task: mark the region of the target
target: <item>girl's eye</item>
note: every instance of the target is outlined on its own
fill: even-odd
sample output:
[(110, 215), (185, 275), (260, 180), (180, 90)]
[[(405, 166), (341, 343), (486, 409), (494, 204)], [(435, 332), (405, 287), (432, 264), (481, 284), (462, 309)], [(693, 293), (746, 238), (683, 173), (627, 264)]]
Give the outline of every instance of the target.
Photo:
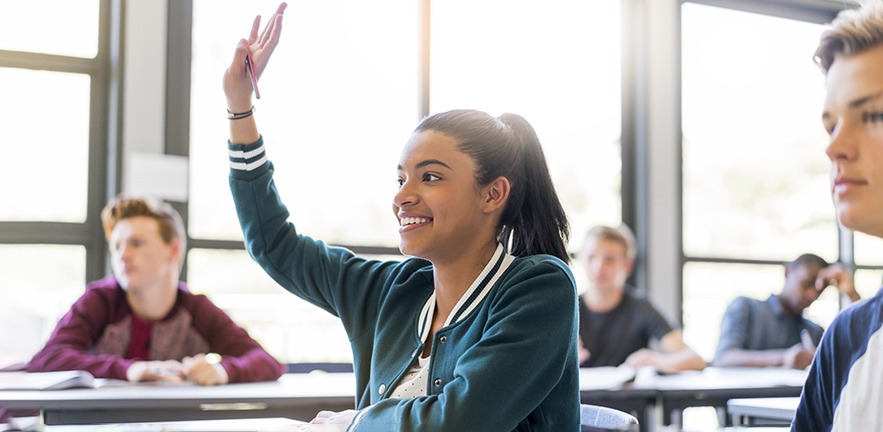
[(402, 187), (404, 183), (404, 179), (402, 178), (398, 178), (396, 181), (399, 188), (401, 188)]
[(425, 173), (423, 176), (423, 180), (429, 182), (437, 181), (440, 180), (440, 177), (430, 173)]
[(836, 124), (833, 123), (829, 124), (825, 123), (824, 128), (828, 135), (830, 136), (834, 134), (834, 129), (835, 131)]
[(873, 112), (871, 113), (866, 113), (863, 115), (863, 119), (865, 122), (872, 123), (879, 122), (883, 121), (883, 112)]

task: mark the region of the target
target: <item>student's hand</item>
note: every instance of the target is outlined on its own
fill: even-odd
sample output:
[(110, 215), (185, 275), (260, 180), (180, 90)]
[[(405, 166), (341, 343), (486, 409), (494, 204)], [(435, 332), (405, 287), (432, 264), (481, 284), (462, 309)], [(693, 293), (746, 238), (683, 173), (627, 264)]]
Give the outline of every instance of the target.
[(268, 21), (263, 31), (258, 35), (261, 16), (255, 17), (248, 39), (241, 39), (236, 48), (233, 60), (231, 64), (224, 74), (223, 87), (227, 98), (228, 108), (231, 112), (239, 113), (249, 111), (252, 105), (251, 99), (252, 89), (251, 79), (246, 68), (246, 54), (250, 55), (256, 78), (262, 75), (274, 50), (280, 39), (283, 14), (288, 4), (282, 1), (274, 14)]
[(137, 361), (131, 364), (126, 373), (128, 381), (135, 383), (140, 382), (164, 382), (179, 383), (183, 381), (184, 374), (183, 371), (183, 365), (179, 362), (175, 360), (168, 360), (166, 361)]
[(199, 354), (193, 357), (185, 357), (182, 362), (183, 364), (183, 371), (186, 378), (196, 384), (204, 386), (226, 384), (230, 381), (225, 369), (220, 363), (220, 356), (213, 353), (211, 354)]
[(590, 353), (588, 349), (585, 348), (581, 338), (578, 338), (578, 362), (580, 365), (587, 361), (590, 357)]
[(647, 348), (643, 348), (629, 355), (623, 364), (636, 369), (646, 366), (655, 366), (657, 365), (655, 352)]
[(855, 289), (853, 274), (845, 266), (840, 263), (836, 263), (820, 270), (817, 276), (815, 288), (819, 291), (823, 290), (828, 286), (834, 286), (843, 294), (849, 297), (852, 302), (860, 300), (860, 296)]
[(814, 350), (805, 348), (801, 342), (785, 350), (783, 357), (783, 366), (787, 368), (800, 369), (804, 369), (810, 365), (813, 359), (815, 353)]

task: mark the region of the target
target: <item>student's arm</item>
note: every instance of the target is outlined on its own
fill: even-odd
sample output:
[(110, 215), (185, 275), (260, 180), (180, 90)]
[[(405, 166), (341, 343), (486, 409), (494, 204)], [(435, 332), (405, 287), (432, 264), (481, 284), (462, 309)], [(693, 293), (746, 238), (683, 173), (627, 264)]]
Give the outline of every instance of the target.
[(783, 364), (785, 349), (780, 349), (760, 351), (745, 350), (751, 337), (750, 328), (752, 319), (751, 306), (751, 299), (744, 297), (737, 297), (727, 308), (721, 323), (721, 328), (718, 345), (713, 363), (716, 366), (728, 367), (733, 366), (777, 366)]
[(664, 371), (670, 369), (675, 371), (692, 370), (702, 370), (708, 365), (704, 360), (683, 341), (682, 335), (680, 330), (673, 330), (663, 337), (660, 341), (660, 346), (663, 352), (661, 360), (657, 362), (657, 369)]
[[(203, 366), (203, 374), (195, 375), (199, 370), (191, 372), (192, 366), (185, 362), (188, 367), (188, 377), (196, 383), (205, 385), (276, 380), (285, 372), (285, 367), (272, 356), (241, 327), (234, 322), (229, 316), (204, 296), (196, 295), (191, 298), (194, 322), (197, 332), (203, 335), (209, 344), (210, 352), (220, 355), (220, 363), (212, 365), (211, 357), (199, 356), (194, 357), (195, 364)], [(221, 367), (226, 374), (226, 381), (223, 375), (215, 376), (209, 366)]]
[(680, 330), (674, 327), (669, 321), (649, 300), (642, 299), (637, 302), (639, 306), (636, 318), (641, 321), (640, 325), (647, 339), (647, 343), (652, 339), (658, 339), (660, 351), (656, 351), (646, 348), (634, 352), (626, 359), (625, 364), (632, 367), (653, 366), (660, 372), (673, 373), (688, 370), (700, 370), (705, 368), (706, 362), (684, 343)]
[(690, 348), (685, 343), (682, 338), (680, 330), (672, 330), (660, 340), (660, 344), (661, 352), (645, 349), (639, 350), (632, 354), (627, 358), (625, 363), (632, 367), (653, 366), (657, 371), (667, 373), (674, 373), (689, 370), (703, 370), (706, 366), (706, 362)]
[(840, 263), (835, 263), (819, 271), (816, 282), (816, 289), (820, 291), (831, 285), (835, 286), (840, 292), (840, 294), (848, 298), (851, 303), (857, 302), (862, 299), (855, 289), (853, 273)]
[(751, 304), (752, 300), (745, 297), (739, 297), (729, 305), (722, 320), (720, 338), (713, 365), (723, 367), (735, 367), (739, 366), (752, 367), (759, 367), (782, 366), (793, 368), (802, 369), (810, 364), (815, 349), (798, 344), (788, 348), (761, 350), (750, 350), (746, 349), (752, 336), (750, 329), (752, 324)]
[(70, 370), (84, 370), (99, 378), (127, 380), (127, 371), (134, 361), (107, 354), (91, 354), (89, 350), (110, 322), (110, 312), (119, 300), (110, 290), (101, 290), (87, 288), (83, 295), (77, 300), (59, 322), (42, 350), (31, 359), (27, 366), (28, 372), (40, 372)]
[(732, 349), (726, 351), (718, 355), (713, 362), (715, 366), (727, 367), (736, 366), (758, 367), (781, 366), (798, 369), (805, 369), (811, 362), (814, 354), (814, 350), (804, 347), (799, 343), (787, 349), (754, 350)]

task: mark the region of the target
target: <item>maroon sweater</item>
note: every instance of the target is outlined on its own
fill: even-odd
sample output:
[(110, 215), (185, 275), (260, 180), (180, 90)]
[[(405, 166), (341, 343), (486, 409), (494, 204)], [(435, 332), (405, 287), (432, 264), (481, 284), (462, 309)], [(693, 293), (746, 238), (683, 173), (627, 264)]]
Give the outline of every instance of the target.
[[(27, 366), (27, 370), (33, 372), (67, 370), (85, 370), (100, 378), (126, 379), (126, 371), (136, 359), (125, 358), (131, 339), (132, 311), (126, 300), (125, 292), (112, 276), (90, 283), (83, 294), (59, 322), (43, 349), (33, 357)], [(177, 299), (172, 311), (161, 321), (152, 324), (148, 358), (143, 360), (180, 360), (187, 356), (212, 352), (220, 354), (230, 383), (276, 380), (286, 369), (267, 352), (226, 314), (203, 295), (192, 294), (183, 282), (179, 282)]]

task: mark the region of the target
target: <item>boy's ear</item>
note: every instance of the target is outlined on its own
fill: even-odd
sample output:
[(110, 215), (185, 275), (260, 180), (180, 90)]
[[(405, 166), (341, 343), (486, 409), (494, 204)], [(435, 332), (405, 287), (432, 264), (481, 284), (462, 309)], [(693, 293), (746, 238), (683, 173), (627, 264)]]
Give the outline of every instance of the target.
[(488, 214), (503, 208), (508, 199), (511, 189), (509, 181), (506, 177), (500, 176), (488, 185), (485, 188), (485, 200), (484, 211)]
[(180, 240), (174, 237), (169, 244), (172, 251), (172, 259), (179, 263), (183, 260), (183, 255), (182, 244)]

